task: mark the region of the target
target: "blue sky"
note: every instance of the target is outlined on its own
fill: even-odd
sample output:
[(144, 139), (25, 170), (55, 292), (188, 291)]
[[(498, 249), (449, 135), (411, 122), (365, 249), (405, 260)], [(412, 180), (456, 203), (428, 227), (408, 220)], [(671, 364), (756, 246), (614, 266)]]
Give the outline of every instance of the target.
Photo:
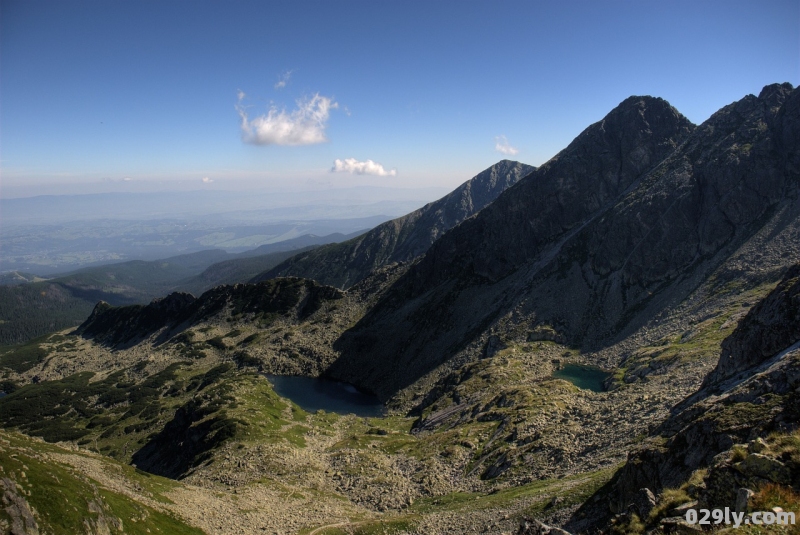
[(692, 121), (700, 123), (720, 107), (775, 82), (800, 83), (800, 3), (796, 1), (630, 1), (591, 2), (479, 1), (270, 2), (1, 0), (0, 7), (0, 167), (3, 197), (56, 193), (172, 189), (315, 189), (366, 184), (394, 187), (453, 187), (504, 157), (539, 166), (630, 94), (648, 94), (665, 98)]

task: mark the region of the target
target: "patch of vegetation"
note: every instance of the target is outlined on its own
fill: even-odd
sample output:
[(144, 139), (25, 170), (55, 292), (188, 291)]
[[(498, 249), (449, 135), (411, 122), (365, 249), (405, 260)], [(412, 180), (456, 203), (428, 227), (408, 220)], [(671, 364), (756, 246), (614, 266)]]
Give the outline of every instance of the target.
[(15, 391), (19, 388), (18, 384), (11, 380), (6, 379), (0, 381), (0, 392), (7, 394), (13, 393)]
[(261, 337), (260, 333), (255, 333), (246, 337), (237, 344), (240, 346), (246, 346), (250, 345), (255, 342)]
[(639, 534), (644, 532), (645, 528), (645, 524), (636, 513), (627, 514), (621, 521), (615, 521), (616, 519), (612, 520), (613, 524), (610, 532), (616, 535)]
[(176, 343), (192, 344), (197, 334), (190, 330), (187, 330), (174, 337), (172, 341)]
[(654, 507), (648, 516), (647, 521), (647, 526), (654, 526), (662, 519), (666, 517), (668, 512), (675, 507), (691, 501), (693, 501), (687, 492), (688, 483), (677, 489), (664, 489), (660, 494), (658, 498), (656, 507)]
[(214, 348), (221, 350), (226, 350), (228, 347), (221, 336), (217, 336), (210, 339), (206, 340), (206, 344)]
[(124, 371), (117, 372), (100, 381), (91, 381), (95, 374), (89, 372), (79, 373), (60, 380), (43, 382), (26, 385), (0, 399), (0, 422), (5, 427), (18, 428), (34, 436), (40, 436), (50, 442), (77, 440), (91, 433), (96, 433), (101, 438), (111, 438), (116, 431), (118, 422), (129, 421), (124, 427), (124, 433), (135, 433), (144, 431), (156, 424), (156, 420), (166, 409), (166, 404), (161, 401), (169, 387), (175, 380), (181, 364), (176, 363), (138, 383), (126, 380)]
[(255, 367), (257, 368), (261, 366), (261, 360), (256, 357), (251, 356), (247, 351), (241, 350), (233, 354), (233, 359), (236, 363), (238, 367)]
[(731, 462), (739, 462), (745, 460), (748, 454), (746, 448), (740, 445), (737, 445), (732, 448), (731, 453)]
[(49, 355), (49, 351), (43, 348), (37, 343), (29, 343), (18, 347), (7, 349), (0, 354), (0, 367), (7, 368), (17, 373), (24, 373), (38, 364), (42, 363)]
[(229, 363), (223, 363), (213, 368), (207, 372), (203, 375), (197, 390), (202, 390), (209, 385), (217, 381), (221, 377), (225, 374), (233, 369), (233, 365)]
[(11, 286), (0, 285), (0, 345), (25, 343), (38, 337), (67, 328), (76, 327), (89, 316), (97, 300), (86, 299), (70, 288), (58, 283), (49, 281)]
[(767, 483), (759, 489), (752, 498), (751, 506), (751, 510), (756, 511), (769, 511), (776, 507), (779, 507), (786, 511), (800, 512), (800, 494), (793, 487), (772, 483)]
[(593, 495), (604, 485), (609, 482), (621, 465), (559, 479), (538, 480), (527, 484), (515, 486), (488, 493), (456, 492), (441, 496), (422, 497), (409, 508), (409, 512), (416, 514), (426, 514), (442, 511), (454, 512), (478, 509), (493, 509), (506, 507), (521, 500), (533, 503), (524, 509), (523, 514), (528, 516), (541, 514), (550, 504), (553, 496), (559, 496), (563, 498), (557, 507), (569, 507), (583, 502)]
[[(400, 517), (366, 521), (361, 521), (355, 520), (343, 527), (332, 527), (315, 532), (320, 535), (397, 535), (414, 532), (420, 522), (421, 518), (415, 515), (407, 515)], [(312, 531), (313, 527), (299, 531), (300, 534), (306, 534)]]

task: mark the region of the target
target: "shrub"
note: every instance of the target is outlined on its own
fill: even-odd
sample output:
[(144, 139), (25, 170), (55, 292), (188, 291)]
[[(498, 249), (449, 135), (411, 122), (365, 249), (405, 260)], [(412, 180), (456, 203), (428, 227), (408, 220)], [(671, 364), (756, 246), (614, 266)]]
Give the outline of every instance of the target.
[(731, 451), (731, 462), (739, 462), (745, 460), (748, 454), (746, 449), (740, 445), (735, 445)]
[(0, 367), (4, 367), (9, 368), (18, 373), (23, 373), (27, 371), (43, 361), (47, 357), (49, 353), (38, 345), (26, 345), (4, 353), (0, 357)]
[(223, 350), (227, 349), (227, 346), (221, 336), (217, 336), (206, 341), (207, 344), (213, 347), (218, 349)]
[(768, 511), (775, 507), (780, 507), (787, 511), (800, 511), (800, 495), (790, 487), (772, 483), (767, 483), (756, 492), (752, 499), (752, 510)]

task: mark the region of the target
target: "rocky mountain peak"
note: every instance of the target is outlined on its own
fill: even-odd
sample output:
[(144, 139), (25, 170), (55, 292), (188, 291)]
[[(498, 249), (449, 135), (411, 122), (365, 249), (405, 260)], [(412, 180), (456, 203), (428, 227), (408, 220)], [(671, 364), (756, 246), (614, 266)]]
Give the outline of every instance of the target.
[[(431, 249), (419, 271), (436, 280), (443, 280), (461, 273), (473, 273), (491, 280), (502, 278), (543, 252), (543, 248), (568, 234), (603, 209), (657, 163), (667, 157), (694, 130), (694, 125), (664, 100), (659, 98), (635, 96), (628, 98), (610, 112), (600, 121), (588, 127), (565, 149), (519, 183), (512, 194), (502, 195), (476, 218), (457, 228)], [(473, 248), (463, 245), (481, 240), (481, 245)]]
[(759, 94), (757, 99), (764, 101), (771, 108), (777, 108), (781, 106), (791, 93), (794, 88), (791, 83), (786, 82), (782, 83), (778, 83), (765, 86)]

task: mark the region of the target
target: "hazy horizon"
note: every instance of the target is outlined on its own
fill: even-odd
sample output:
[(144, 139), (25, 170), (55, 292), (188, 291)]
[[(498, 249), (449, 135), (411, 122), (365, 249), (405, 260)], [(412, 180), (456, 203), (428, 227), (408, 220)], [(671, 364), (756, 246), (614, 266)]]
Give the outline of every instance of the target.
[(347, 234), (367, 230), (385, 221), (408, 213), (448, 193), (437, 188), (411, 189), (361, 187), (308, 192), (197, 191), (175, 192), (119, 192), (76, 195), (45, 195), (0, 200), (0, 272), (26, 271), (41, 275), (50, 275), (89, 266), (132, 260), (155, 260), (214, 248), (236, 253), (310, 234), (324, 236), (336, 233)]

